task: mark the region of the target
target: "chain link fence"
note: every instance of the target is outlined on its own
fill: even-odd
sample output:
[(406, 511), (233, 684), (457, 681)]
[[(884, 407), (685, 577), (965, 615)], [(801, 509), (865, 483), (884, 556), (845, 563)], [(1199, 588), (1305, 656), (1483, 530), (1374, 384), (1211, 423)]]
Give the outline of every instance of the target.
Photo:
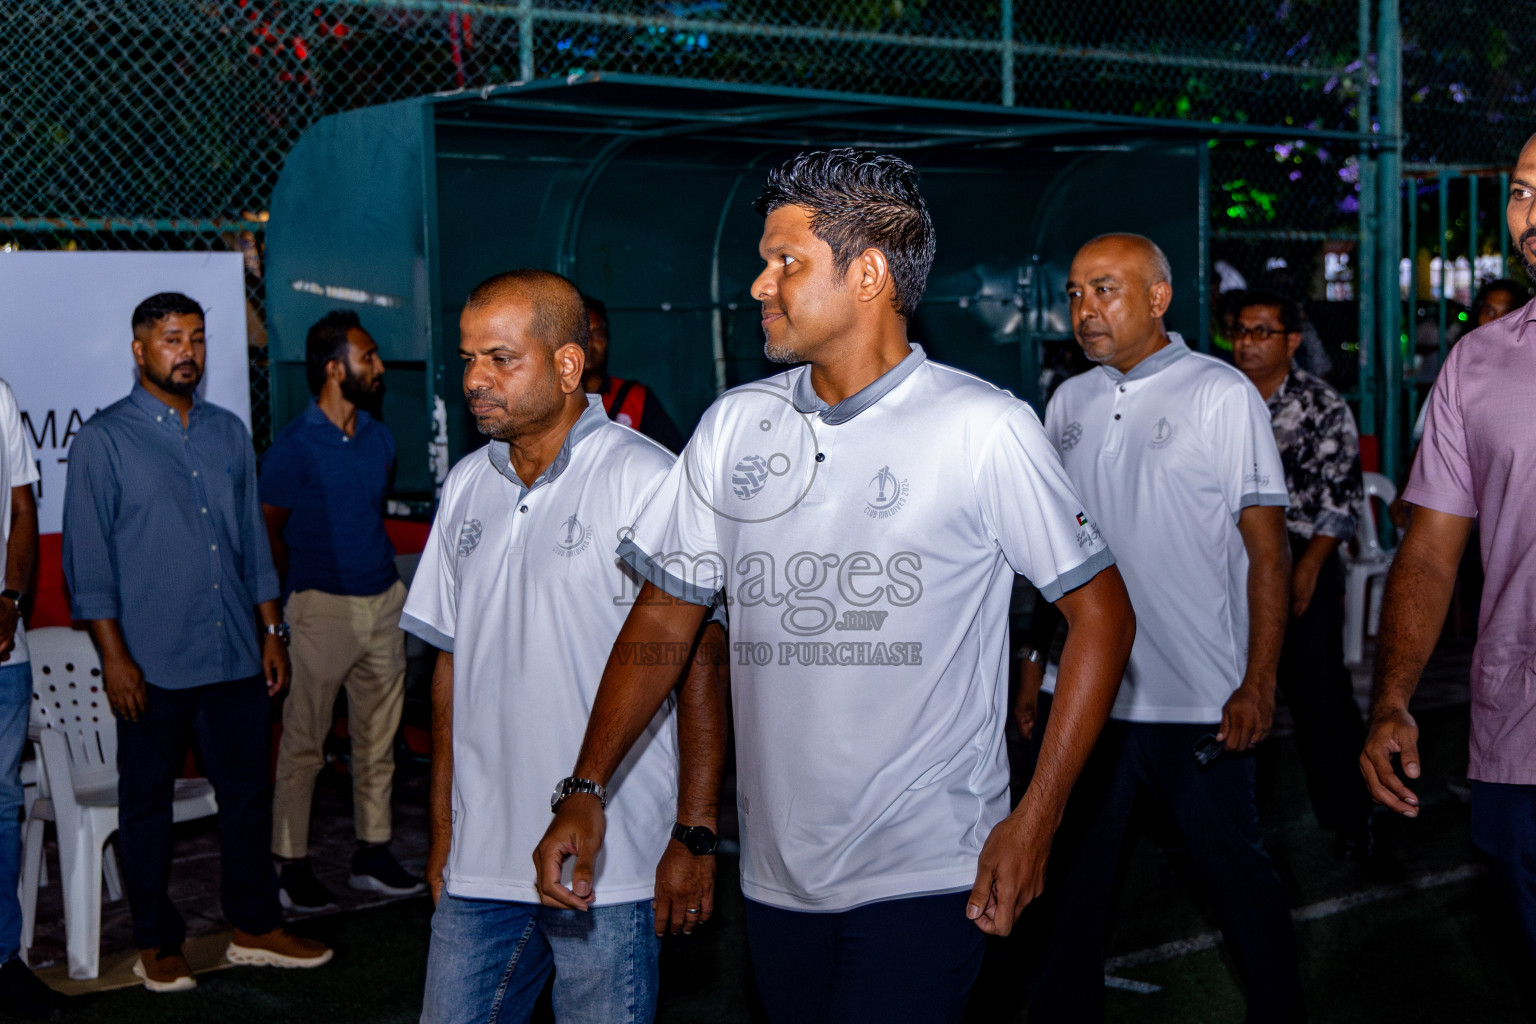
[[(480, 3), (448, 0), (10, 0), (0, 7), (1, 108), (0, 247), (159, 250), (234, 249), (245, 253), (252, 348), (264, 345), (262, 251), (266, 204), (286, 153), (306, 127), (329, 113), (435, 92), (598, 70), (1297, 129), (1294, 141), (1225, 140), (1210, 150), (1213, 255), (1251, 281), (1285, 271), (1292, 287), (1323, 303), (1353, 298), (1347, 255), (1359, 234), (1358, 155), (1350, 145), (1319, 142), (1310, 133), (1371, 127), (1358, 106), (1373, 87), (1373, 0), (1193, 0), (1172, 6), (1113, 0), (1090, 7), (1047, 0), (513, 0)], [(1405, 111), (1411, 160), (1506, 161), (1531, 130), (1536, 51), (1497, 24), (1515, 21), (1508, 5), (1413, 2), (1403, 4)], [(253, 417), (258, 446), (270, 439), (264, 359), (253, 352)], [(1350, 316), (1339, 306), (1336, 345), (1355, 342)]]

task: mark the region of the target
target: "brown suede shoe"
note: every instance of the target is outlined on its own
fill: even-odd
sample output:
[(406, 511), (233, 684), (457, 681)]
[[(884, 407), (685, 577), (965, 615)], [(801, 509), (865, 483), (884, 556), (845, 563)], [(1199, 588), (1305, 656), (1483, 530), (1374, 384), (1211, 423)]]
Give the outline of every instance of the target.
[(149, 991), (157, 993), (184, 991), (195, 988), (197, 983), (189, 966), (178, 945), (140, 950), (139, 960), (133, 964), (132, 972), (143, 981)]
[(226, 957), (232, 964), (296, 968), (312, 968), (328, 963), (334, 952), (321, 942), (296, 936), (281, 927), (263, 934), (253, 935), (235, 928), (232, 940), (226, 951)]

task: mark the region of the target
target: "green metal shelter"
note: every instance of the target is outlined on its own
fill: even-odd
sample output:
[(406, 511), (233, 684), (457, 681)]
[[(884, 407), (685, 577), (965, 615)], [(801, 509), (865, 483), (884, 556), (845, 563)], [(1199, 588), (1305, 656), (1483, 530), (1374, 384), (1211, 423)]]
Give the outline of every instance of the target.
[(1196, 345), (1208, 346), (1206, 142), (1222, 125), (660, 79), (604, 73), (418, 98), (329, 116), (308, 129), (288, 157), (274, 194), (267, 236), (267, 307), (277, 423), (293, 419), (305, 404), (304, 340), (307, 327), (331, 308), (356, 308), (389, 367), (385, 417), (398, 439), (397, 497), (428, 506), (447, 466), (482, 442), (463, 408), (457, 345), (461, 305), (474, 284), (498, 272), (527, 265), (557, 270), (609, 305), (612, 330), (610, 369), (650, 385), (686, 432), (721, 389), (767, 374), (751, 283), (761, 267), (756, 251), (762, 223), (752, 206), (768, 168), (800, 150), (850, 145), (900, 153), (919, 169), (936, 227), (939, 248), (926, 295), (909, 332), (935, 356), (1037, 401), (1043, 349), (1072, 337), (1062, 285), (1071, 257), (1082, 242), (1105, 231), (1135, 231), (1156, 239), (1171, 259), (1175, 297), (1167, 322)]

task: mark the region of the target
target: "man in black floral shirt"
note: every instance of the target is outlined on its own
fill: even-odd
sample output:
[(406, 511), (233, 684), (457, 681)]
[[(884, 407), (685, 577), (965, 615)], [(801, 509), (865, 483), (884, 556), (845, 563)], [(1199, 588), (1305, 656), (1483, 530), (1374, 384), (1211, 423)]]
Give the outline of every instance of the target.
[(1356, 763), (1365, 730), (1343, 659), (1342, 637), (1344, 576), (1337, 548), (1356, 531), (1356, 510), (1364, 498), (1356, 426), (1349, 408), (1338, 394), (1322, 380), (1293, 365), (1292, 358), (1302, 338), (1302, 317), (1297, 303), (1270, 292), (1253, 291), (1245, 294), (1233, 322), (1234, 363), (1251, 379), (1267, 402), (1285, 470), (1290, 501), (1285, 517), (1292, 551), (1292, 613), (1279, 668), (1279, 682), (1293, 715), (1313, 808), (1321, 826), (1336, 831), (1335, 856), (1366, 860), (1373, 855), (1369, 799)]

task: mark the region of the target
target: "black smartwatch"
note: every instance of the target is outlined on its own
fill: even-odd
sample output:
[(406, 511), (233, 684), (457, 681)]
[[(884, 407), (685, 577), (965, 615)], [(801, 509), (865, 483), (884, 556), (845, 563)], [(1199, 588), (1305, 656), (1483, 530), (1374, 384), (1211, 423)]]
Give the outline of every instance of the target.
[(680, 823), (674, 823), (671, 837), (677, 840), (694, 856), (709, 856), (715, 853), (719, 840), (713, 830), (703, 825), (687, 826)]

